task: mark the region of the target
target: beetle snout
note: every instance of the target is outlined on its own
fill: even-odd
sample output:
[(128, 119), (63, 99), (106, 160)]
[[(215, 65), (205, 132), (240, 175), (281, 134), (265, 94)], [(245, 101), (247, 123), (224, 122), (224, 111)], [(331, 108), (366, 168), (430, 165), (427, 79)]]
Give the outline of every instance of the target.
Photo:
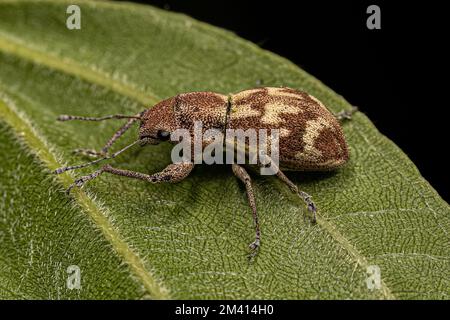
[(144, 146), (148, 144), (153, 145), (155, 145), (159, 143), (159, 140), (155, 138), (148, 135), (140, 135), (139, 138), (140, 142), (140, 146)]

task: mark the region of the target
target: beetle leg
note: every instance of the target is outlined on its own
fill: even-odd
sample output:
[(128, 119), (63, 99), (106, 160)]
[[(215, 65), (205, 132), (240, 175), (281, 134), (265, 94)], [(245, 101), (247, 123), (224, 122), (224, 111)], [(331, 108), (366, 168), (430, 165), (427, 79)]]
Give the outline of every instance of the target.
[(248, 200), (252, 211), (255, 228), (255, 241), (250, 244), (250, 248), (252, 251), (249, 257), (250, 259), (254, 257), (258, 252), (260, 245), (260, 231), (257, 212), (255, 199), (250, 177), (245, 169), (237, 164), (232, 164), (232, 169), (234, 174), (245, 184)]
[(160, 172), (151, 175), (138, 172), (115, 168), (109, 165), (105, 165), (100, 169), (88, 175), (76, 179), (74, 183), (70, 185), (67, 191), (69, 193), (73, 187), (81, 187), (87, 182), (94, 179), (100, 175), (105, 172), (121, 176), (147, 181), (153, 183), (157, 183), (166, 182), (173, 183), (178, 182), (182, 180), (187, 177), (194, 167), (194, 163), (187, 163), (183, 162), (183, 163), (170, 164), (164, 169)]
[(298, 189), (298, 187), (291, 181), (289, 179), (282, 171), (278, 169), (277, 174), (276, 174), (279, 179), (288, 185), (292, 192), (300, 196), (306, 204), (309, 211), (312, 212), (313, 216), (312, 221), (314, 224), (316, 221), (316, 211), (317, 211), (316, 207), (314, 203), (311, 199), (311, 196), (305, 192)]
[(69, 194), (71, 190), (75, 187), (81, 188), (87, 182), (94, 179), (100, 175), (105, 171), (103, 166), (102, 168), (88, 175), (84, 176), (81, 177), (75, 180), (74, 183), (71, 184), (66, 191), (67, 194)]
[(346, 120), (350, 120), (353, 114), (357, 111), (358, 111), (358, 107), (354, 106), (353, 106), (351, 110), (343, 110), (339, 112), (334, 114), (334, 115), (339, 121)]
[(116, 157), (136, 144), (140, 142), (140, 140), (136, 140), (136, 141), (116, 152), (111, 155), (106, 156), (83, 164), (71, 166), (61, 167), (53, 171), (53, 173), (58, 174), (71, 170), (74, 170), (86, 167), (91, 166), (100, 162), (103, 161), (115, 158)]
[(122, 127), (118, 129), (101, 150), (102, 151), (98, 151), (90, 149), (76, 149), (75, 148), (74, 153), (91, 157), (103, 157), (107, 155), (109, 149), (113, 144), (116, 141), (139, 119), (137, 118), (130, 118)]
[(312, 222), (315, 223), (316, 221), (316, 214), (317, 210), (315, 205), (313, 201), (311, 200), (311, 196), (305, 192), (301, 190), (291, 181), (289, 179), (279, 168), (271, 159), (270, 157), (266, 157), (264, 162), (258, 159), (259, 166), (269, 167), (273, 167), (275, 171), (278, 178), (286, 184), (287, 184), (291, 191), (299, 196), (306, 204), (308, 209), (313, 215)]

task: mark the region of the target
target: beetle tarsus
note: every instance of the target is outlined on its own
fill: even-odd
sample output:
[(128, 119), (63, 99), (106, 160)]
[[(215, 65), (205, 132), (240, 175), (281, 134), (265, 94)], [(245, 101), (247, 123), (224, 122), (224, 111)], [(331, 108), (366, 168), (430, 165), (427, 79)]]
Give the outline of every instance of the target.
[(86, 182), (87, 182), (97, 177), (104, 172), (107, 167), (108, 169), (108, 166), (107, 165), (102, 168), (88, 175), (84, 176), (81, 177), (75, 180), (74, 183), (71, 184), (66, 191), (67, 194), (70, 194), (70, 191), (75, 187), (82, 188)]
[(258, 254), (260, 245), (260, 239), (258, 238), (256, 238), (255, 241), (250, 244), (249, 247), (251, 251), (251, 252), (248, 257), (250, 261), (251, 260)]
[(312, 213), (313, 217), (312, 218), (312, 222), (315, 223), (316, 221), (316, 215), (317, 209), (314, 203), (311, 199), (312, 197), (307, 193), (303, 191), (299, 190), (299, 188), (291, 181), (288, 178), (281, 170), (278, 170), (277, 175), (278, 178), (282, 181), (287, 184), (291, 191), (300, 197), (304, 201), (306, 205), (308, 210)]
[(316, 223), (317, 221), (316, 214), (317, 210), (314, 203), (312, 201), (309, 205), (308, 203), (308, 209), (313, 215), (312, 219), (312, 223)]
[(66, 193), (68, 195), (70, 195), (71, 190), (76, 186), (77, 186), (75, 182), (73, 183), (67, 188)]
[(299, 194), (303, 199), (307, 206), (308, 211), (309, 211), (313, 214), (312, 221), (314, 223), (316, 223), (316, 214), (317, 210), (316, 206), (312, 200), (311, 199), (312, 197), (308, 194), (306, 192), (300, 191)]
[(74, 183), (73, 183), (67, 188), (66, 193), (67, 194), (69, 195), (72, 189), (75, 187), (81, 188), (87, 180), (82, 179), (87, 177), (85, 176), (84, 176), (80, 178), (75, 180)]

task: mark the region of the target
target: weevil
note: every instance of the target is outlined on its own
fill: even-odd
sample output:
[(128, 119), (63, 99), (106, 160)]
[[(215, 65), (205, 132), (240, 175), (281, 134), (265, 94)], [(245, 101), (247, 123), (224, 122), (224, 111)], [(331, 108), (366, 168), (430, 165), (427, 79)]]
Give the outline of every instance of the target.
[[(79, 120), (90, 121), (100, 121), (110, 119), (127, 119), (126, 123), (114, 134), (100, 151), (79, 148), (75, 152), (100, 158), (81, 165), (65, 167), (55, 170), (56, 174), (92, 165), (104, 160), (114, 158), (138, 142), (141, 146), (154, 145), (164, 141), (170, 141), (170, 134), (180, 128), (193, 131), (195, 121), (201, 121), (205, 129), (213, 128), (223, 131), (230, 128), (246, 130), (251, 129), (278, 129), (280, 133), (279, 140), (279, 165), (276, 176), (304, 201), (315, 223), (317, 209), (309, 194), (299, 189), (283, 172), (287, 170), (304, 171), (334, 170), (346, 164), (349, 158), (348, 148), (339, 120), (350, 119), (356, 108), (334, 114), (328, 110), (322, 102), (305, 92), (285, 87), (263, 87), (242, 91), (235, 94), (225, 95), (213, 92), (195, 92), (183, 93), (167, 99), (140, 113), (130, 116), (118, 114), (98, 118), (64, 115), (58, 117), (59, 121)], [(194, 162), (171, 163), (159, 173), (149, 174), (125, 170), (106, 165), (88, 175), (79, 178), (69, 187), (68, 192), (74, 187), (82, 187), (86, 182), (106, 173), (157, 183), (167, 182), (172, 183), (178, 182), (186, 178), (194, 168)], [(244, 166), (232, 163), (232, 171), (245, 186), (249, 204), (252, 212), (255, 231), (255, 240), (250, 244), (251, 258), (257, 253), (261, 242), (261, 235), (256, 204), (251, 178)], [(115, 153), (109, 154), (110, 148), (136, 121), (140, 121), (139, 139)]]

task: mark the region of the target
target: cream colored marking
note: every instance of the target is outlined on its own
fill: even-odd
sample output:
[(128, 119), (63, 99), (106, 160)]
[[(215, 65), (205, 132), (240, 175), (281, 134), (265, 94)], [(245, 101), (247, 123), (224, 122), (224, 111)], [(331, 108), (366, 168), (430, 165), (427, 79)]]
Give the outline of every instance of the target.
[(282, 120), (279, 115), (287, 113), (292, 114), (297, 114), (303, 111), (296, 105), (287, 105), (282, 103), (276, 102), (268, 102), (264, 107), (264, 114), (261, 118), (261, 122), (267, 124), (279, 124)]
[(252, 108), (251, 105), (239, 105), (239, 107), (235, 106), (234, 105), (231, 109), (231, 113), (230, 115), (232, 120), (235, 119), (247, 118), (249, 117), (260, 116), (260, 112), (259, 111)]
[(290, 132), (290, 130), (285, 128), (280, 128), (279, 131), (280, 137), (285, 137), (289, 136)]
[(322, 117), (320, 117), (314, 120), (307, 121), (305, 131), (303, 138), (303, 142), (305, 143), (304, 151), (298, 152), (295, 156), (296, 159), (308, 161), (312, 160), (317, 161), (320, 156), (322, 156), (321, 151), (317, 149), (314, 145), (315, 141), (319, 136), (322, 131), (327, 128), (335, 129), (328, 120)]
[[(261, 118), (261, 123), (278, 125), (282, 120), (278, 114), (285, 113), (297, 114), (303, 111), (296, 104), (290, 105), (277, 102), (270, 102), (264, 105), (264, 114)], [(260, 115), (259, 111), (252, 108), (251, 104), (243, 105), (239, 104), (239, 108), (235, 106), (241, 100), (248, 98), (253, 94), (262, 90), (262, 88), (255, 89), (247, 90), (238, 93), (232, 96), (232, 102), (234, 106), (231, 108), (231, 112), (232, 118), (236, 119), (251, 117)], [(281, 96), (302, 99), (302, 95), (288, 92), (282, 92), (286, 88), (266, 87), (268, 94), (274, 97)]]

